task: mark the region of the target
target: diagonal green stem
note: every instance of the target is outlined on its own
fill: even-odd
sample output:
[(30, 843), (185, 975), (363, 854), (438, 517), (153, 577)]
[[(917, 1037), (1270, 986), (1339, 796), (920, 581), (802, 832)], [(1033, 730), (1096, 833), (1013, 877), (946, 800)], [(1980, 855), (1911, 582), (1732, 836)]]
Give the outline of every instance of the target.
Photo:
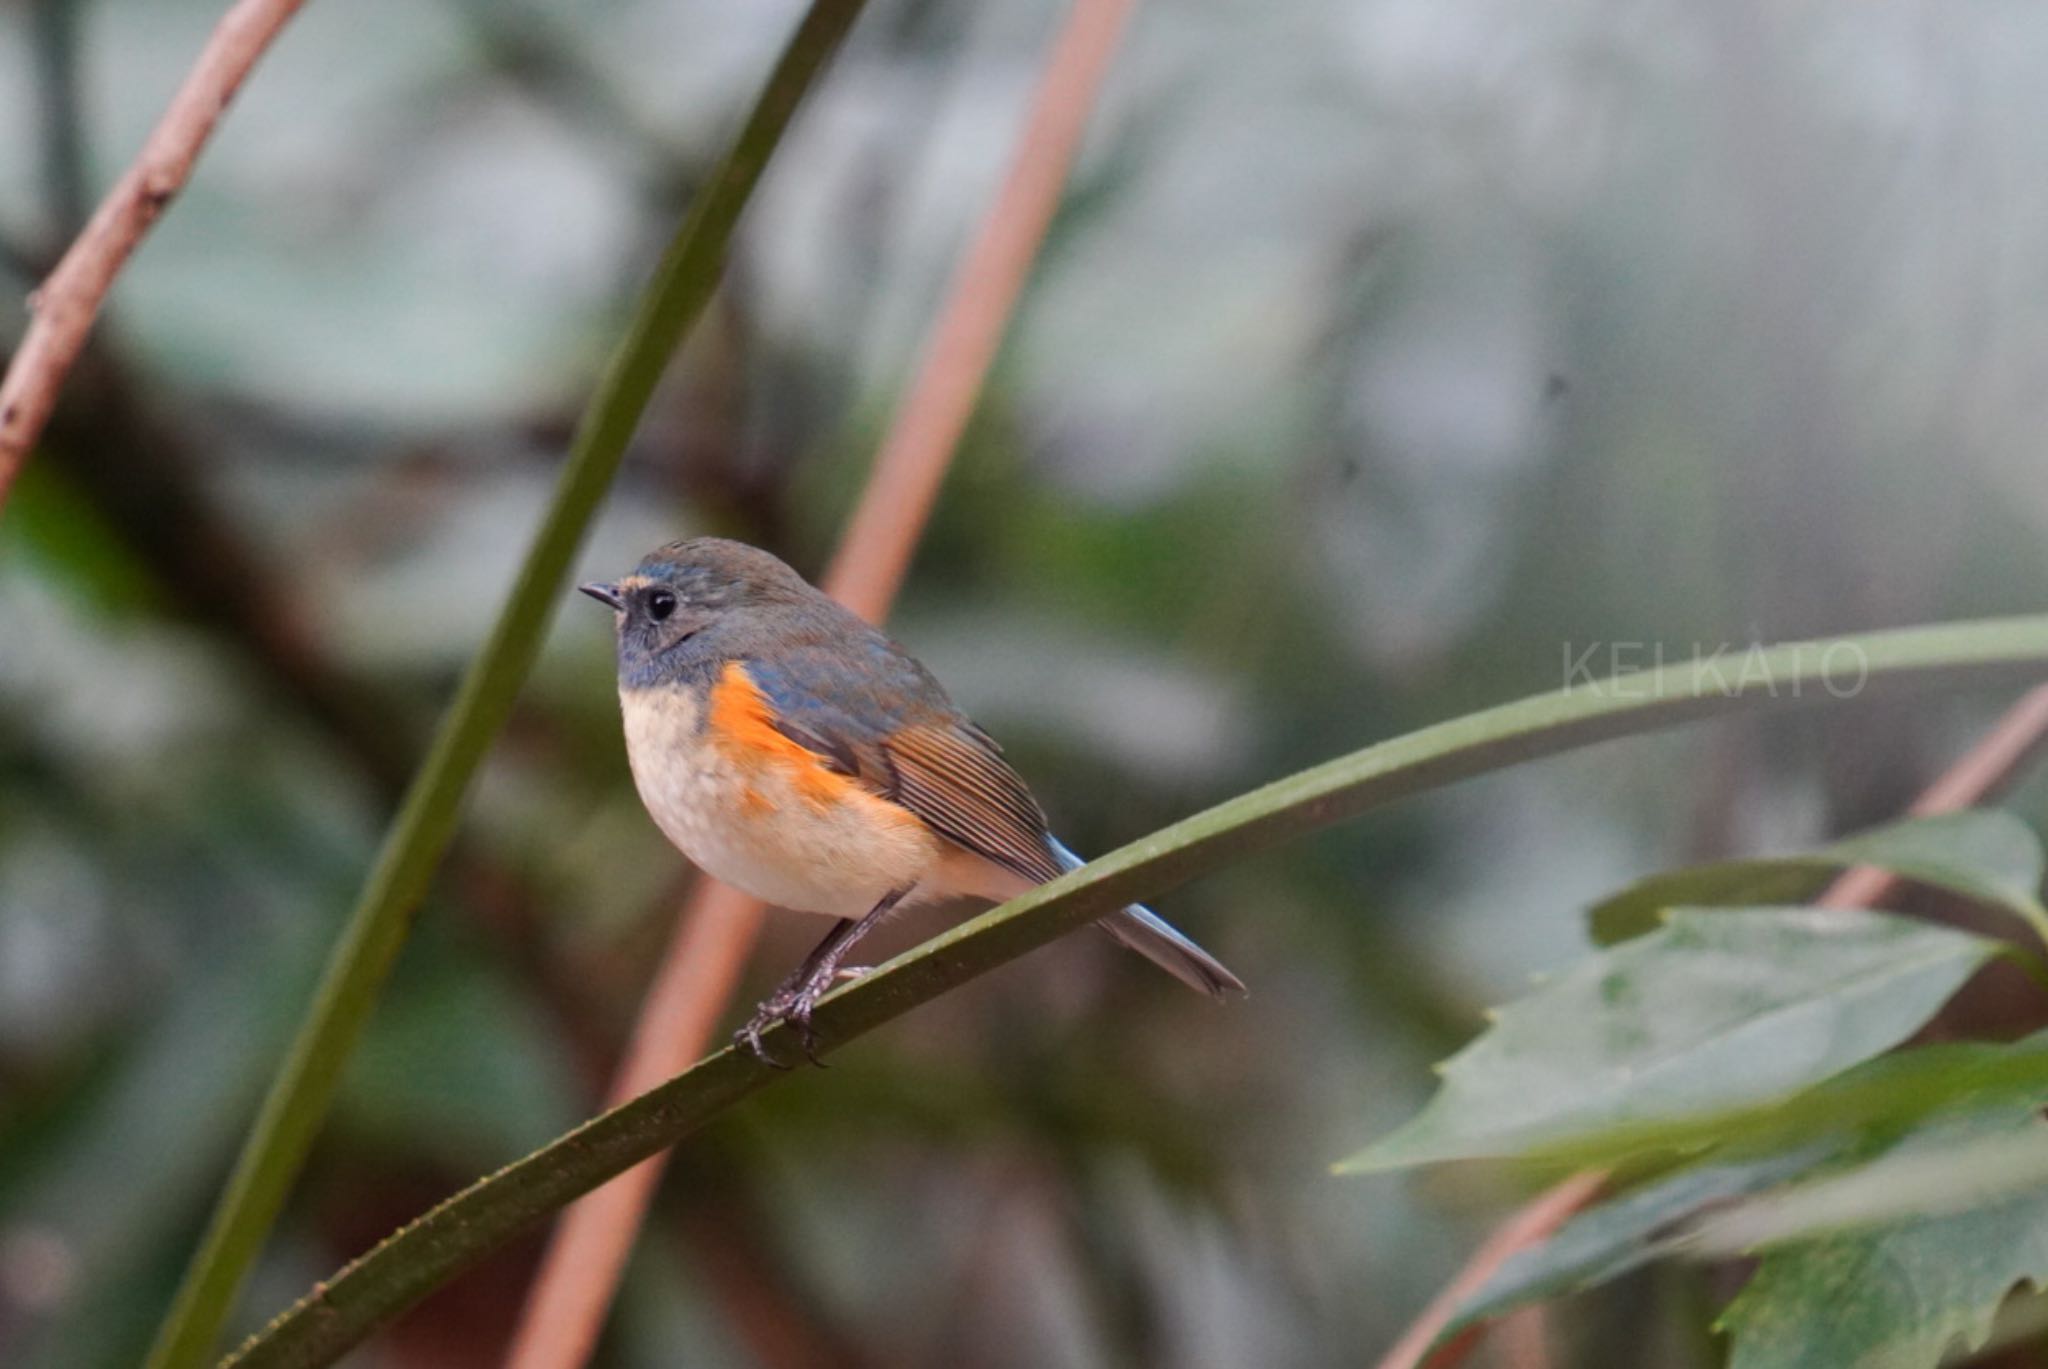
[(207, 1360), (245, 1274), (258, 1252), (331, 1102), (335, 1085), (458, 821), (461, 802), (490, 743), (504, 725), (542, 641), (575, 554), (671, 355), (716, 288), (734, 226), (795, 111), (846, 35), (865, 0), (813, 0), (747, 119), (673, 237), (594, 395), (510, 596), (483, 650), (473, 662), (387, 836), (291, 1050), (264, 1103), (148, 1361), (152, 1369), (179, 1369)]
[[(1386, 802), (1516, 763), (1695, 719), (1839, 697), (1849, 690), (2036, 681), (2048, 672), (2048, 615), (1924, 628), (1774, 648), (1731, 663), (1712, 660), (1593, 682), (1468, 715), (1352, 753), (1200, 813), (961, 925), (824, 1001), (815, 1020), (824, 1039), (837, 1045), (1131, 901), (1149, 898), (1223, 863)], [(395, 1234), (280, 1317), (231, 1361), (244, 1369), (326, 1365), (446, 1280), (545, 1215), (702, 1126), (720, 1111), (783, 1076), (743, 1053), (726, 1050), (469, 1188)], [(770, 1039), (770, 1047), (790, 1054), (794, 1042)]]

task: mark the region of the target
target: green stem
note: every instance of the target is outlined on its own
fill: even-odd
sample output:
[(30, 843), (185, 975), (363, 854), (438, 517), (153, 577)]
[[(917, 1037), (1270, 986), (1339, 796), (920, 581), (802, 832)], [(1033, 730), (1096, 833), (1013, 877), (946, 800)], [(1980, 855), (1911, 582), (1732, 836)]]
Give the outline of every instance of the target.
[[(1713, 660), (1585, 684), (1475, 713), (1361, 750), (1270, 785), (1175, 824), (944, 934), (824, 1001), (815, 1022), (825, 1040), (837, 1045), (1131, 901), (1151, 897), (1225, 862), (1401, 797), (1527, 760), (1704, 717), (1803, 702), (1826, 702), (1850, 682), (1862, 689), (2037, 681), (2048, 668), (2048, 616), (1897, 631), (1821, 644), (1796, 644), (1745, 657), (1740, 672)], [(473, 1186), (395, 1234), (284, 1314), (231, 1360), (245, 1369), (327, 1365), (421, 1297), (545, 1215), (704, 1125), (712, 1116), (784, 1075), (728, 1049)], [(796, 1046), (779, 1030), (770, 1047), (790, 1055)]]
[(296, 1039), (264, 1103), (148, 1361), (152, 1369), (183, 1369), (209, 1359), (220, 1328), (329, 1107), (340, 1074), (456, 826), (462, 800), (490, 743), (502, 728), (538, 650), (576, 553), (669, 358), (716, 288), (735, 224), (795, 111), (860, 13), (864, 0), (813, 0), (746, 121), (671, 241), (594, 395), (510, 596), (483, 650), (475, 659), (387, 836)]

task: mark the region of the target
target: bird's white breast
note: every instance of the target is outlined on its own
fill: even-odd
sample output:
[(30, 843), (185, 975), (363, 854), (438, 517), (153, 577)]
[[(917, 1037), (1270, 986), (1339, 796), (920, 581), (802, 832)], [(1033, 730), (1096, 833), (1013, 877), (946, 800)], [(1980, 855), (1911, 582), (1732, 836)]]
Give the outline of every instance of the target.
[(629, 762), (643, 803), (664, 834), (696, 865), (719, 879), (768, 902), (796, 910), (845, 917), (859, 917), (890, 891), (916, 888), (942, 865), (942, 842), (903, 810), (850, 784), (824, 787), (798, 762), (737, 747), (704, 725), (705, 703), (688, 687), (663, 686), (620, 691)]

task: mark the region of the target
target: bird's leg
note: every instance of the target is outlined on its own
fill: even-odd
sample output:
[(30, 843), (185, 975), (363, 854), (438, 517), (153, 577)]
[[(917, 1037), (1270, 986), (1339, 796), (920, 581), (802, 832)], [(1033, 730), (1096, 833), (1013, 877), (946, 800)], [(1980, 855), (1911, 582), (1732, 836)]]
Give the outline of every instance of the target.
[(811, 1023), (817, 1002), (841, 976), (841, 963), (854, 944), (880, 923), (907, 893), (908, 889), (889, 892), (858, 920), (840, 920), (771, 995), (761, 1002), (747, 1024), (736, 1033), (734, 1040), (766, 1063), (783, 1068), (761, 1045), (761, 1034), (779, 1021), (788, 1021), (796, 1032), (807, 1057), (815, 1064), (823, 1065), (816, 1055), (817, 1038)]
[(841, 937), (828, 946), (823, 946), (814, 963), (810, 963), (788, 1011), (788, 1019), (797, 1031), (808, 1055), (818, 1064), (813, 1049), (816, 1039), (811, 1023), (812, 1014), (818, 1000), (833, 987), (840, 976), (842, 961), (858, 941), (880, 924), (909, 891), (902, 889), (887, 893)]
[(845, 943), (855, 931), (857, 924), (853, 919), (837, 919), (829, 932), (804, 958), (799, 964), (777, 987), (768, 1000), (786, 1005), (793, 1000), (797, 991), (810, 980), (826, 957)]
[(787, 1068), (763, 1048), (761, 1033), (787, 1017), (799, 991), (808, 981), (824, 958), (848, 938), (857, 924), (853, 919), (837, 919), (824, 937), (760, 1004), (744, 1027), (735, 1033), (733, 1040), (762, 1061), (778, 1068)]

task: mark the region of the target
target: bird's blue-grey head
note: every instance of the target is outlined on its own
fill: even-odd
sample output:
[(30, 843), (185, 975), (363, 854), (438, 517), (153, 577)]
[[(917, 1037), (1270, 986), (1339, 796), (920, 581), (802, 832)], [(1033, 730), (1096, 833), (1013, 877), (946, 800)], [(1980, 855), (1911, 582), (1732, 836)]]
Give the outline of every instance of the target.
[(615, 611), (620, 682), (629, 689), (710, 679), (724, 662), (745, 654), (748, 643), (776, 616), (769, 610), (793, 610), (802, 617), (829, 602), (776, 556), (743, 543), (719, 538), (695, 538), (668, 544), (645, 557), (633, 573), (614, 583), (593, 582), (577, 588)]

